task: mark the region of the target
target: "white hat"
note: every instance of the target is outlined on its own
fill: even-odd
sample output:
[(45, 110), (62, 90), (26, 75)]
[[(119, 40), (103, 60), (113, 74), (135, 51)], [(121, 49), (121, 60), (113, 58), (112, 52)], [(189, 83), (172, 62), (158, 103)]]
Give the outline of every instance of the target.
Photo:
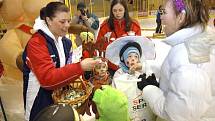
[(125, 46), (128, 42), (134, 42), (138, 43), (141, 47), (142, 51), (142, 55), (141, 60), (143, 61), (144, 58), (148, 60), (151, 60), (155, 58), (155, 46), (153, 42), (149, 39), (143, 36), (124, 36), (126, 37), (121, 37), (117, 39), (107, 46), (106, 50), (105, 57), (106, 58), (112, 63), (116, 65), (119, 65), (120, 61), (120, 51), (124, 45)]

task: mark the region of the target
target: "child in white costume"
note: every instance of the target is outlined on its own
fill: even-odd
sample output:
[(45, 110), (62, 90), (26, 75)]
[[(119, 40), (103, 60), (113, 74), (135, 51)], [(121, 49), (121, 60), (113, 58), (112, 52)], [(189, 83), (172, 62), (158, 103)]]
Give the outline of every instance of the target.
[(137, 88), (137, 83), (141, 80), (137, 78), (142, 74), (147, 72), (145, 71), (148, 70), (148, 66), (147, 68), (146, 65), (145, 59), (153, 59), (155, 54), (154, 53), (154, 44), (148, 39), (144, 37), (140, 36), (128, 36), (126, 37), (122, 37), (110, 44), (107, 48), (105, 57), (114, 64), (119, 65), (120, 68), (118, 69), (114, 75), (112, 85), (116, 88), (120, 90), (125, 93), (128, 99), (129, 103), (129, 111), (130, 117), (132, 121), (154, 121), (156, 117), (152, 112), (147, 103), (143, 100), (142, 96), (142, 92)]

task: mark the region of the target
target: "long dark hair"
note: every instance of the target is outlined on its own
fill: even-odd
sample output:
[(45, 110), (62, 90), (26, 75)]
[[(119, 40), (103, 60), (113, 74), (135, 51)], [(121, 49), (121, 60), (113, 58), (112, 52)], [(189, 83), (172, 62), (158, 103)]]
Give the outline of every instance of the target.
[(46, 17), (49, 17), (51, 19), (56, 16), (54, 15), (58, 12), (67, 12), (71, 11), (69, 9), (64, 3), (60, 2), (49, 2), (51, 3), (47, 4), (47, 6), (42, 8), (40, 11), (40, 17), (43, 21), (44, 19), (47, 24)]
[(130, 31), (131, 22), (131, 18), (130, 18), (128, 9), (127, 4), (128, 3), (124, 0), (112, 0), (111, 5), (110, 11), (110, 15), (108, 20), (108, 24), (110, 28), (110, 30), (114, 31), (115, 27), (114, 26), (114, 21), (113, 23), (114, 19), (114, 16), (112, 11), (113, 7), (114, 6), (119, 3), (120, 4), (124, 7), (125, 11), (124, 15), (126, 26), (125, 25), (125, 30), (126, 32)]

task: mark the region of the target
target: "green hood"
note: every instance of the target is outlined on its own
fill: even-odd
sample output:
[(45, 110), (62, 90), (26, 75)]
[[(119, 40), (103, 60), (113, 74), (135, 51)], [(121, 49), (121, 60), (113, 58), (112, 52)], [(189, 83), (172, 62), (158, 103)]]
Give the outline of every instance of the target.
[(97, 121), (130, 121), (129, 117), (128, 108), (128, 101), (125, 95), (120, 91), (107, 85), (103, 85), (102, 88), (103, 89), (97, 89), (94, 94), (93, 99), (97, 107), (99, 114), (99, 120)]

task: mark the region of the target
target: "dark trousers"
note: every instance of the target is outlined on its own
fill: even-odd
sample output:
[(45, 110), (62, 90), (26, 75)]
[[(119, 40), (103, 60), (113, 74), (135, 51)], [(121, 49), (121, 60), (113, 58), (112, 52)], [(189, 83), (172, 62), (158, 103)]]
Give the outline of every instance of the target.
[(157, 22), (156, 33), (161, 33), (162, 29), (161, 22)]

